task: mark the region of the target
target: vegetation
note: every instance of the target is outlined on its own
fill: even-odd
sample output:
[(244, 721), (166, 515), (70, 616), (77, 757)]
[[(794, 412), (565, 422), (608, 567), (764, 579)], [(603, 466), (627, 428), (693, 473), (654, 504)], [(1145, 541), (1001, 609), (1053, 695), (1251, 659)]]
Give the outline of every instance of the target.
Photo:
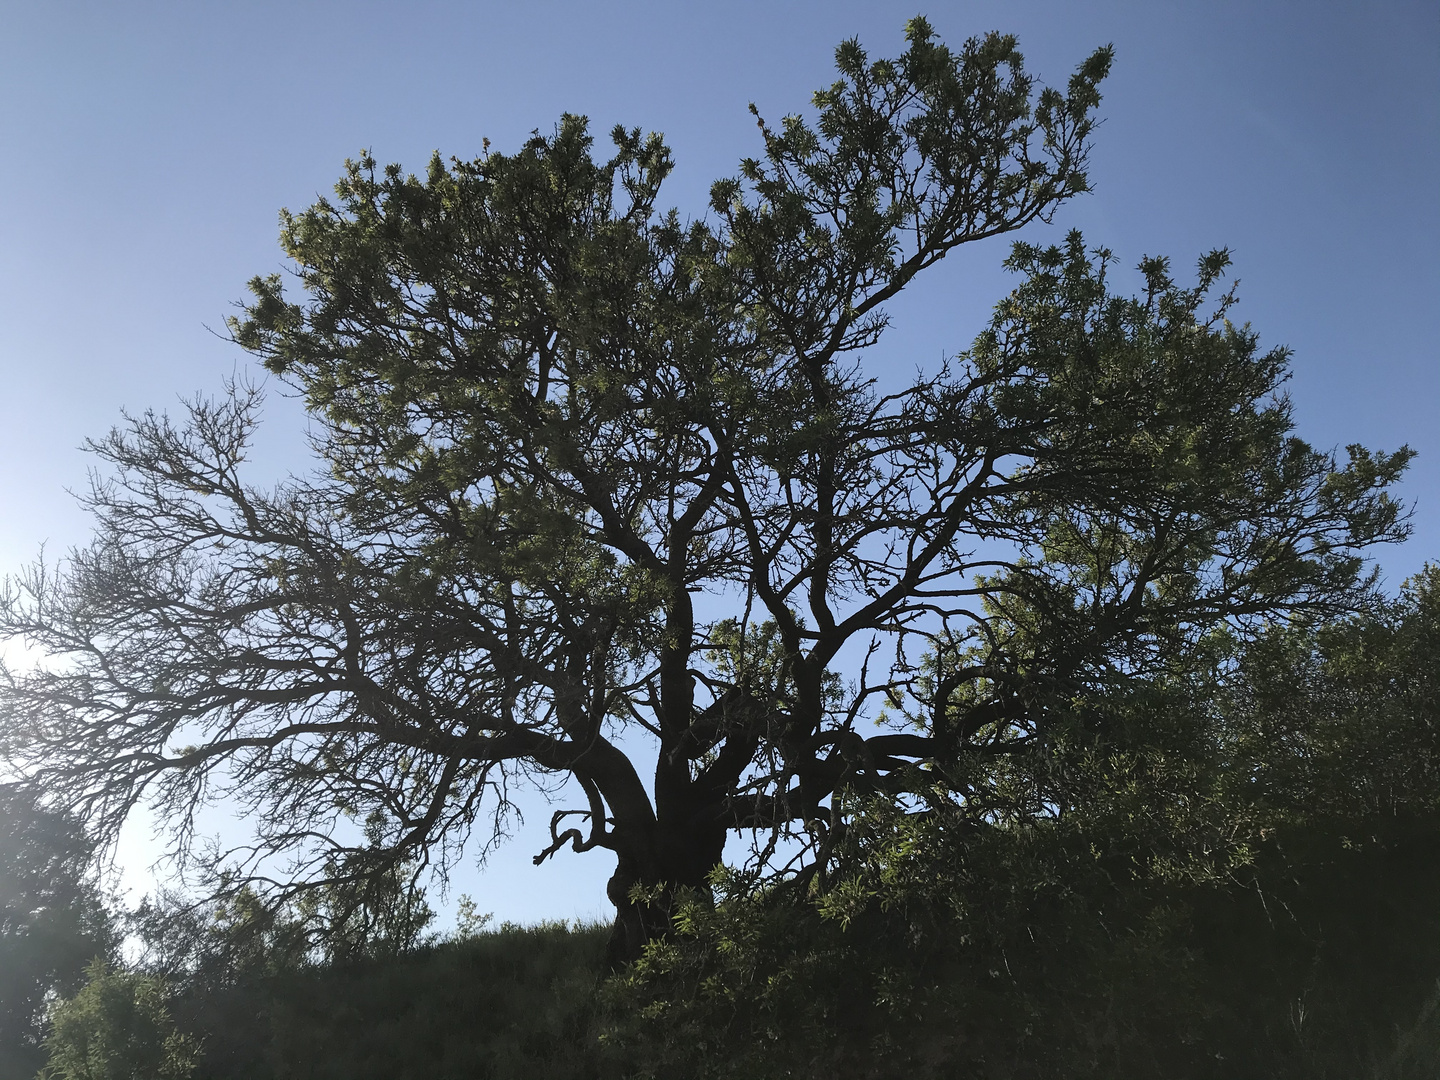
[(1440, 569), (1430, 569), (1385, 613), (1311, 629), (1279, 628), (1237, 656), (1215, 655), (1203, 669), (1175, 673), (1128, 700), (1089, 703), (1112, 714), (1103, 734), (1070, 746), (1064, 784), (1081, 797), (1049, 820), (979, 830), (942, 794), (912, 812), (875, 799), (858, 813), (831, 875), (804, 892), (732, 885), (716, 906), (693, 902), (682, 912), (683, 933), (653, 948), (623, 979), (624, 1037), (661, 1076), (1288, 1077), (1432, 1076), (1440, 1060), (1440, 1019), (1435, 1016), (1440, 935)]
[[(1035, 89), (1012, 39), (992, 35), (950, 52), (916, 19), (903, 57), (871, 63), (854, 41), (836, 51), (840, 81), (815, 95), (817, 119), (763, 127), (764, 154), (712, 189), (711, 217), (686, 224), (656, 203), (671, 160), (660, 138), (617, 129), (613, 159), (596, 163), (583, 120), (572, 116), (516, 154), (431, 166), (423, 180), (365, 158), (350, 164), (331, 201), (284, 219), (283, 244), (308, 295), (292, 303), (276, 278), (260, 279), (234, 337), (305, 397), (323, 470), (265, 495), (239, 479), (256, 395), (194, 405), (186, 427), (146, 415), (94, 447), (113, 470), (88, 495), (98, 538), (59, 570), (36, 569), (0, 610), (0, 632), (25, 636), (62, 662), (16, 678), (4, 697), (9, 758), (32, 782), (110, 835), (143, 792), (176, 822), (182, 848), (196, 807), (223, 797), (246, 811), (256, 835), (215, 860), (233, 886), (341, 884), (449, 863), (484, 813), (504, 817), (510, 783), (532, 771), (574, 777), (589, 803), (555, 815), (551, 846), (613, 851), (617, 963), (669, 928), (674, 890), (705, 888), (733, 831), (757, 836), (758, 866), (783, 844), (811, 871), (828, 865), (858, 796), (920, 797), (940, 783), (977, 818), (1044, 815), (1054, 796), (1027, 762), (1076, 721), (1063, 702), (1137, 681), (1220, 624), (1239, 634), (1294, 612), (1341, 612), (1364, 599), (1363, 548), (1404, 535), (1398, 506), (1383, 493), (1409, 458), (1352, 448), (1348, 465), (1291, 437), (1283, 353), (1224, 319), (1232, 297), (1208, 297), (1228, 259), (1207, 255), (1193, 289), (1174, 283), (1162, 258), (1145, 261), (1142, 300), (1109, 293), (1106, 252), (1019, 245), (1011, 264), (1025, 280), (969, 353), (906, 384), (864, 366), (886, 327), (885, 302), (956, 247), (1045, 218), (1086, 185), (1084, 166), (1108, 50), (1085, 60), (1064, 92)], [(652, 782), (645, 784), (622, 739), (652, 738)]]
[[(829, 873), (760, 887), (734, 873), (717, 878), (718, 903), (694, 893), (680, 902), (676, 931), (618, 976), (604, 978), (604, 928), (516, 927), (323, 959), (253, 906), (189, 924), (196, 935), (179, 966), (153, 952), (145, 963), (169, 972), (174, 1016), (202, 1052), (194, 1077), (763, 1077), (841, 1075), (884, 1077), (1430, 1077), (1440, 1056), (1440, 676), (1440, 569), (1431, 569), (1383, 609), (1343, 621), (1279, 627), (1239, 651), (1222, 645), (1128, 697), (1087, 703), (1110, 714), (1103, 735), (1069, 745), (1062, 772), (1074, 806), (1047, 819), (978, 828), (943, 790), (909, 810), (873, 796), (856, 808)], [(144, 922), (175, 955), (183, 920)]]
[(265, 935), (232, 910), (190, 924), (198, 936), (175, 965), (183, 919), (144, 922), (172, 952), (143, 961), (169, 975), (172, 1014), (201, 1053), (193, 1077), (797, 1077), (820, 1076), (919, 1077), (1416, 1078), (1434, 1076), (1440, 1043), (1440, 567), (1418, 577), (1400, 598), (1360, 618), (1277, 628), (1238, 652), (1221, 646), (1134, 696), (1090, 704), (1111, 714), (1103, 736), (1069, 746), (1063, 771), (1075, 806), (1046, 820), (977, 828), (943, 792), (910, 810), (874, 796), (857, 808), (829, 873), (758, 889), (737, 873), (717, 878), (718, 903), (694, 893), (680, 902), (676, 932), (619, 975), (605, 978), (603, 927), (512, 927), (393, 948), (378, 945), (326, 960), (268, 922)]
[(43, 809), (30, 797), (10, 786), (0, 786), (0, 1076), (32, 1077), (45, 1060), (41, 1048), (47, 999), (53, 995), (71, 995), (81, 987), (87, 965), (97, 956), (109, 957), (115, 943), (114, 932), (91, 868), (93, 849), (89, 838), (73, 819)]
[[(1289, 355), (1233, 321), (1225, 251), (1205, 255), (1188, 285), (1159, 257), (1141, 261), (1139, 296), (1114, 289), (1112, 256), (1072, 233), (1057, 247), (1017, 243), (1008, 263), (1019, 283), (966, 353), (906, 380), (874, 363), (890, 299), (957, 246), (1044, 219), (1080, 192), (1108, 49), (1083, 62), (1064, 93), (1034, 86), (1012, 39), (992, 35), (949, 51), (916, 19), (903, 57), (872, 63), (854, 41), (837, 50), (838, 82), (814, 95), (815, 117), (761, 125), (764, 153), (713, 187), (709, 216), (688, 223), (658, 202), (671, 159), (660, 137), (617, 128), (613, 158), (598, 162), (582, 117), (510, 154), (431, 165), (422, 179), (365, 158), (349, 164), (336, 196), (283, 221), (303, 296), (265, 277), (231, 333), (306, 401), (319, 460), (315, 473), (262, 493), (240, 479), (260, 395), (240, 384), (177, 424), (147, 413), (92, 447), (107, 465), (88, 495), (97, 538), (59, 566), (37, 566), (0, 601), (0, 632), (38, 644), (51, 660), (0, 685), (0, 751), (36, 821), (81, 822), (104, 841), (143, 797), (171, 818), (178, 850), (207, 873), (203, 896), (150, 900), (127, 923), (144, 949), (130, 972), (95, 963), (84, 987), (49, 1011), (52, 1077), (671, 1077), (1396, 1077), (1431, 1074), (1440, 1044), (1440, 570), (1385, 597), (1365, 554), (1408, 533), (1403, 509), (1388, 493), (1411, 456), (1350, 446), (1343, 461), (1296, 438), (1284, 389)], [(545, 851), (611, 851), (613, 928), (513, 927), (437, 940), (422, 882), (503, 834), (514, 784), (573, 779), (587, 805), (555, 813)], [(195, 814), (216, 799), (244, 810), (254, 833), (233, 850), (193, 851)], [(750, 837), (750, 858), (724, 866), (726, 840)], [(70, 993), (57, 973), (25, 985)]]
[(205, 1051), (197, 1079), (244, 1080), (259, 1077), (353, 1080), (431, 1080), (442, 1077), (471, 1078), (582, 1077), (596, 1074), (598, 1051), (591, 1033), (595, 990), (601, 971), (606, 935), (604, 927), (506, 927), (462, 940), (431, 943), (398, 956), (276, 968), (202, 987), (179, 978), (175, 1012), (190, 1031), (203, 1032)]
[(165, 1005), (166, 987), (160, 979), (110, 970), (104, 962), (97, 959), (88, 970), (89, 980), (76, 996), (53, 1009), (46, 1044), (50, 1059), (41, 1076), (46, 1080), (186, 1080), (193, 1072), (200, 1048), (193, 1040), (178, 1031)]
[[(872, 796), (857, 808), (828, 873), (759, 887), (735, 872), (716, 878), (717, 904), (696, 893), (680, 899), (676, 932), (620, 974), (606, 979), (602, 926), (485, 929), (471, 907), (467, 932), (446, 940), (377, 938), (334, 953), (318, 950), (299, 909), (281, 919), (254, 898), (203, 911), (141, 909), (129, 926), (147, 947), (129, 976), (96, 965), (90, 989), (55, 1013), (52, 1076), (123, 1075), (122, 1063), (186, 1049), (196, 1078), (341, 1077), (931, 1077), (1431, 1077), (1440, 1054), (1440, 662), (1440, 567), (1418, 577), (1400, 598), (1358, 618), (1277, 628), (1240, 650), (1222, 644), (1128, 698), (1088, 703), (1110, 715), (1103, 735), (1069, 745), (1062, 770), (1075, 804), (1048, 819), (977, 828), (943, 792), (911, 809)], [(124, 1048), (90, 1055), (111, 1072), (74, 1072), (75, 1046)]]

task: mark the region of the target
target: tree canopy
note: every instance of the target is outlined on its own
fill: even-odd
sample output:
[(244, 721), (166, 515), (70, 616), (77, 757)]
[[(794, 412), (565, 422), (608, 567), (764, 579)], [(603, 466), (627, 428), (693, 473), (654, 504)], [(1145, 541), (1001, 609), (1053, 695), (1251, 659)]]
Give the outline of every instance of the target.
[(308, 407), (319, 468), (265, 492), (241, 479), (260, 394), (241, 385), (219, 401), (193, 401), (182, 424), (146, 413), (92, 445), (104, 465), (84, 499), (97, 521), (92, 544), (19, 580), (0, 609), (0, 631), (35, 642), (54, 659), (34, 672), (8, 672), (3, 697), (4, 758), (50, 798), (112, 832), (140, 798), (153, 798), (188, 845), (198, 807), (219, 799), (240, 808), (254, 833), (243, 847), (216, 855), (238, 887), (345, 883), (451, 864), (465, 845), (501, 837), (517, 783), (573, 777), (586, 804), (556, 813), (547, 851), (605, 849), (615, 854), (616, 957), (631, 957), (668, 926), (674, 890), (705, 887), (732, 833), (754, 836), (757, 866), (817, 875), (845, 835), (849, 795), (911, 796), (937, 788), (976, 826), (1063, 812), (1066, 791), (1038, 766), (1067, 733), (1105, 719), (1068, 706), (1081, 694), (1119, 693), (1217, 634), (1245, 636), (1277, 618), (1353, 610), (1370, 596), (1364, 549), (1405, 535), (1403, 510), (1386, 492), (1410, 456), (1351, 447), (1344, 461), (1293, 436), (1285, 352), (1230, 321), (1223, 250), (1202, 257), (1193, 286), (1176, 282), (1165, 259), (1145, 259), (1138, 298), (1111, 291), (1111, 255), (1072, 234), (1058, 247), (1017, 244), (1009, 263), (1021, 282), (967, 352), (909, 379), (877, 360), (889, 300), (956, 247), (1043, 220), (1082, 191), (1108, 48), (1083, 61), (1063, 92), (1034, 83), (1012, 38), (993, 35), (948, 50), (916, 19), (901, 57), (873, 62), (854, 41), (837, 49), (838, 81), (814, 95), (812, 116), (760, 124), (763, 153), (714, 186), (706, 215), (686, 220), (659, 201), (672, 158), (660, 137), (617, 127), (612, 157), (597, 160), (584, 118), (571, 116), (515, 153), (431, 164), (422, 178), (364, 156), (348, 164), (334, 196), (281, 221), (301, 296), (264, 277), (230, 331)]

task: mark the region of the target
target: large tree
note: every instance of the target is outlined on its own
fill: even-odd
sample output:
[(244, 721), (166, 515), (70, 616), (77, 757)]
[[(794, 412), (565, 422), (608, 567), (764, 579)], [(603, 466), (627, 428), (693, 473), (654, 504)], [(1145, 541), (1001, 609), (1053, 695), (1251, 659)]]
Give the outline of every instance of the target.
[(674, 888), (702, 888), (737, 830), (811, 868), (844, 828), (844, 792), (903, 793), (942, 780), (978, 814), (1048, 812), (1046, 791), (999, 786), (963, 763), (1044, 752), (1056, 705), (1077, 688), (1142, 677), (1150, 663), (1221, 622), (1244, 628), (1290, 610), (1352, 607), (1368, 585), (1359, 550), (1402, 533), (1402, 514), (1384, 492), (1407, 459), (1353, 449), (1346, 465), (1290, 436), (1285, 354), (1224, 319), (1230, 297), (1206, 300), (1227, 259), (1208, 255), (1193, 289), (1174, 284), (1163, 259), (1145, 261), (1142, 298), (1111, 296), (1103, 251), (1019, 246), (1011, 262), (1024, 281), (967, 354), (909, 378), (875, 361), (890, 299), (957, 246), (1041, 221), (1086, 186), (1086, 157), (1108, 49), (1083, 62), (1064, 91), (1036, 88), (1011, 38), (993, 35), (949, 51), (916, 19), (898, 60), (871, 62), (855, 41), (837, 49), (838, 82), (813, 96), (814, 114), (760, 127), (764, 153), (713, 187), (708, 214), (690, 222), (659, 208), (671, 156), (658, 136), (617, 128), (613, 158), (596, 160), (584, 119), (571, 116), (515, 153), (431, 165), (422, 178), (364, 157), (349, 164), (332, 200), (283, 218), (282, 240), (302, 293), (291, 299), (278, 277), (258, 279), (233, 336), (304, 399), (321, 468), (268, 492), (244, 484), (239, 470), (259, 402), (251, 390), (193, 405), (183, 425), (147, 413), (93, 447), (107, 464), (86, 499), (98, 522), (94, 544), (24, 579), (4, 606), (3, 631), (35, 641), (57, 660), (7, 684), (5, 752), (48, 795), (110, 829), (146, 795), (177, 822), (182, 845), (198, 805), (226, 799), (255, 830), (230, 863), (281, 885), (384, 874), (404, 859), (444, 868), (483, 820), (482, 844), (501, 832), (515, 783), (573, 778), (585, 804), (555, 814), (550, 847), (613, 851), (617, 958), (664, 929)]

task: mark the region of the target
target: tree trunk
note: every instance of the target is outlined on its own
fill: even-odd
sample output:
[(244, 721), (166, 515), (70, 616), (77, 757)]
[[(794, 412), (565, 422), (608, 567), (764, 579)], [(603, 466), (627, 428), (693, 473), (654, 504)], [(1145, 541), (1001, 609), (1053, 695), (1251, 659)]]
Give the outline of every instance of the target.
[(687, 815), (689, 822), (677, 828), (659, 820), (644, 845), (621, 845), (616, 869), (607, 885), (607, 894), (617, 910), (607, 950), (607, 965), (613, 972), (639, 959), (647, 943), (667, 936), (672, 929), (675, 903), (682, 892), (710, 897), (710, 873), (721, 864), (727, 831), (721, 825), (694, 826), (694, 815)]

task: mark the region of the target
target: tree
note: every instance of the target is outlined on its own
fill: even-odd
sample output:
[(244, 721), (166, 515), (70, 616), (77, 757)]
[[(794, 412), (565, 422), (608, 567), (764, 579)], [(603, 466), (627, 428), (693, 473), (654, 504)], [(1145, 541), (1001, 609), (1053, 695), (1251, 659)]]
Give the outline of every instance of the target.
[(72, 993), (81, 984), (87, 964), (95, 957), (109, 955), (117, 938), (90, 871), (94, 844), (74, 820), (38, 808), (32, 799), (11, 785), (0, 785), (0, 1073), (33, 1074), (42, 1063), (40, 1052), (48, 996)]
[(200, 1054), (196, 1042), (178, 1031), (165, 1005), (166, 987), (161, 979), (110, 970), (99, 958), (89, 966), (87, 983), (72, 999), (60, 1003), (52, 1012), (51, 1029), (45, 1044), (50, 1058), (42, 1075), (47, 1080), (185, 1080), (192, 1075)]
[(1344, 610), (1365, 597), (1364, 547), (1404, 534), (1401, 510), (1384, 492), (1409, 457), (1353, 449), (1346, 465), (1290, 436), (1285, 354), (1224, 319), (1232, 298), (1206, 299), (1228, 260), (1207, 255), (1194, 289), (1174, 284), (1163, 259), (1145, 261), (1143, 299), (1110, 295), (1105, 252), (1020, 245), (1010, 263), (1024, 280), (968, 354), (910, 381), (865, 365), (886, 327), (885, 303), (958, 246), (1045, 219), (1086, 186), (1085, 164), (1108, 48), (1084, 61), (1063, 92), (1035, 87), (1012, 38), (992, 35), (949, 51), (916, 19), (901, 58), (873, 63), (853, 40), (837, 49), (838, 82), (814, 95), (815, 117), (760, 125), (764, 154), (713, 187), (709, 217), (687, 223), (657, 207), (671, 159), (660, 137), (616, 128), (614, 157), (596, 161), (584, 119), (570, 116), (515, 154), (431, 164), (423, 179), (365, 157), (349, 164), (331, 200), (283, 218), (282, 241), (305, 295), (289, 300), (278, 277), (259, 279), (232, 335), (305, 400), (321, 469), (268, 493), (244, 485), (238, 471), (259, 405), (253, 388), (192, 406), (185, 426), (147, 413), (93, 447), (109, 468), (87, 496), (98, 534), (62, 568), (35, 569), (7, 599), (2, 625), (66, 661), (11, 680), (4, 698), (7, 757), (34, 783), (110, 830), (145, 793), (175, 819), (184, 848), (197, 806), (222, 797), (244, 809), (256, 835), (235, 857), (257, 881), (359, 880), (408, 860), (445, 869), (486, 812), (501, 836), (514, 782), (572, 777), (588, 805), (556, 813), (547, 850), (613, 851), (617, 959), (666, 930), (675, 889), (705, 889), (732, 833), (754, 836), (757, 866), (792, 851), (802, 874), (820, 873), (844, 831), (843, 793), (904, 794), (941, 780), (978, 815), (1046, 813), (1044, 788), (972, 790), (959, 762), (1033, 755), (1051, 743), (1057, 707), (1078, 688), (1138, 678), (1167, 652), (1224, 623), (1237, 632), (1282, 612)]

